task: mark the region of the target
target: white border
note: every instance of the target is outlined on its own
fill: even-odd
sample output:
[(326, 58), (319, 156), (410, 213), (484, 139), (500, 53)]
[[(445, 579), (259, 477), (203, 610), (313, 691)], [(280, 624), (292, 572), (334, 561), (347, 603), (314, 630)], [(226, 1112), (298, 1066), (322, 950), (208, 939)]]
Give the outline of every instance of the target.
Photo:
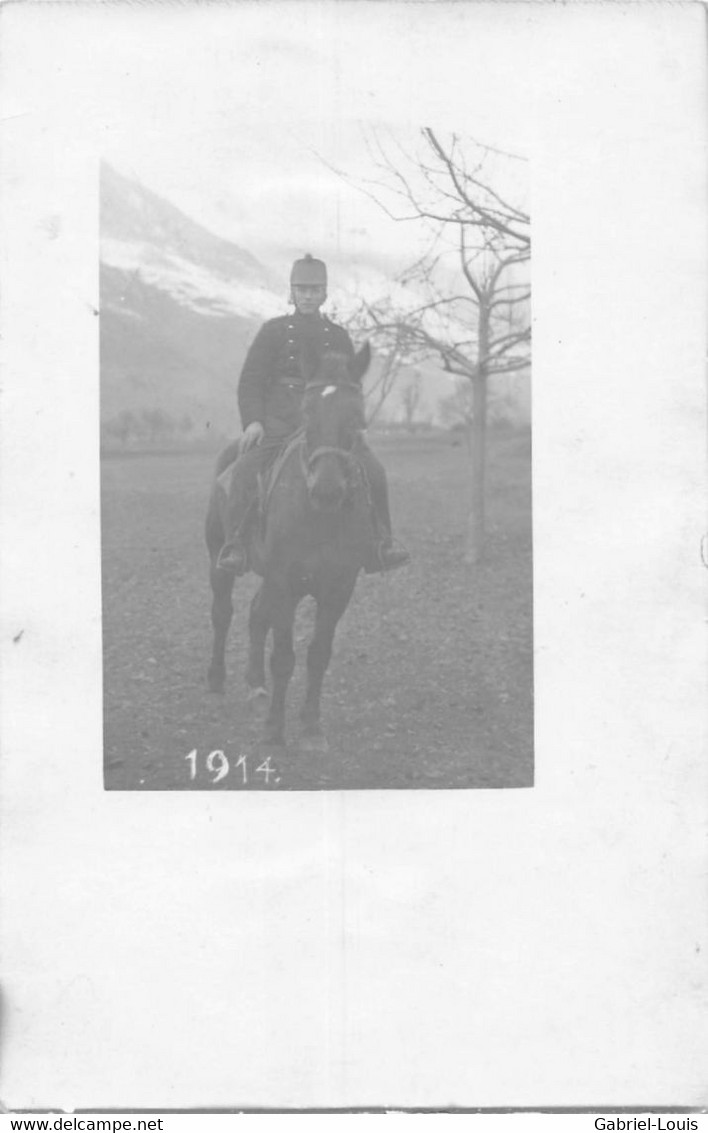
[[(272, 4), (258, 6), (15, 5), (3, 10), (2, 310), (2, 770), (3, 1097), (7, 1106), (332, 1106), (702, 1104), (706, 1100), (704, 659), (701, 644), (705, 311), (705, 88), (701, 6)], [(327, 91), (327, 113), (437, 121), (470, 113), (476, 59), (497, 60), (533, 104), (535, 393), (534, 450), (537, 785), (533, 791), (403, 792), (292, 795), (104, 794), (101, 788), (96, 169), (103, 128), (121, 114), (120, 86), (105, 79), (111, 59), (125, 65), (125, 82), (145, 82), (147, 116), (153, 84), (209, 85), (205, 40), (215, 51), (255, 26), (266, 44), (244, 82), (264, 117), (278, 110), (275, 80), (296, 36), (319, 48), (291, 88), (293, 114), (304, 113), (307, 93)], [(194, 53), (175, 58), (169, 28), (192, 20)]]

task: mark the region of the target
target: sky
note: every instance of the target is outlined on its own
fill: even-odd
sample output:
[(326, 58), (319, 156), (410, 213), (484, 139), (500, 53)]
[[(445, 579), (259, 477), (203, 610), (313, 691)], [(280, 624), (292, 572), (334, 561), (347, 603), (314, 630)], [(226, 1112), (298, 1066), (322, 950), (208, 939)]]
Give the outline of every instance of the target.
[(318, 253), (354, 256), (362, 252), (404, 257), (415, 234), (401, 232), (356, 185), (374, 172), (368, 162), (364, 139), (367, 123), (341, 123), (335, 136), (324, 122), (281, 123), (254, 119), (229, 127), (219, 145), (204, 146), (200, 139), (187, 132), (176, 143), (157, 150), (131, 138), (129, 144), (106, 149), (107, 161), (163, 195), (210, 228), (246, 247), (257, 255), (277, 261), (282, 248), (289, 255), (292, 248)]
[[(242, 245), (279, 271), (294, 253), (375, 260), (404, 267), (425, 247), (425, 236), (416, 224), (394, 222), (355, 185), (378, 176), (366, 146), (374, 130), (392, 132), (407, 148), (416, 143), (421, 125), (431, 124), (441, 131), (464, 130), (485, 144), (525, 154), (529, 147), (528, 79), (519, 23), (487, 7), (446, 5), (434, 15), (428, 5), (352, 5), (344, 3), (244, 4), (229, 8), (172, 8), (139, 16), (145, 23), (144, 39), (116, 18), (101, 69), (101, 150), (108, 162), (172, 201), (204, 225)], [(402, 57), (392, 69), (391, 54), (398, 46)]]
[(165, 148), (144, 147), (132, 136), (128, 145), (106, 150), (106, 159), (117, 168), (167, 198), (214, 231), (247, 248), (279, 272), (294, 254), (309, 252), (339, 261), (375, 263), (385, 270), (405, 267), (423, 253), (431, 239), (429, 229), (414, 220), (393, 221), (375, 197), (401, 215), (407, 211), (391, 193), (392, 179), (370, 148), (377, 138), (385, 138), (393, 153), (399, 145), (412, 154), (423, 147), (419, 129), (360, 122), (339, 122), (334, 130), (328, 121), (283, 123), (255, 120), (231, 128), (221, 145), (205, 152), (198, 139), (188, 136)]

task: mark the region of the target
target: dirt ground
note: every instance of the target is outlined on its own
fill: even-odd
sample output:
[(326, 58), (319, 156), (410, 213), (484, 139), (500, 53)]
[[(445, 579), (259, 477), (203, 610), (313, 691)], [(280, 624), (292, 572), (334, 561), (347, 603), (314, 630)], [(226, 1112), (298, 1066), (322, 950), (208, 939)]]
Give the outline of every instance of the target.
[(288, 723), (291, 742), (284, 753), (265, 759), (245, 710), (246, 609), (259, 580), (252, 576), (237, 580), (234, 593), (235, 612), (227, 654), (228, 678), (225, 696), (208, 694), (205, 678), (211, 644), (208, 562), (202, 532), (214, 457), (194, 453), (111, 457), (103, 461), (102, 479), (105, 786), (109, 789), (299, 790), (369, 788), (478, 788), (529, 787), (533, 781), (532, 581), (530, 442), (528, 432), (490, 434), (488, 480), (488, 542), (485, 563), (474, 569), (464, 568), (462, 555), (468, 462), (465, 447), (446, 436), (392, 438), (373, 443), (389, 473), (395, 529), (412, 554), (411, 566), (387, 576), (360, 576), (352, 603), (340, 623), (323, 696), (323, 724), (331, 747), (327, 756), (300, 753), (296, 744), (296, 714), (303, 695), (304, 652), (313, 619), (310, 599), (300, 607), (296, 628), (297, 668), (290, 688)]

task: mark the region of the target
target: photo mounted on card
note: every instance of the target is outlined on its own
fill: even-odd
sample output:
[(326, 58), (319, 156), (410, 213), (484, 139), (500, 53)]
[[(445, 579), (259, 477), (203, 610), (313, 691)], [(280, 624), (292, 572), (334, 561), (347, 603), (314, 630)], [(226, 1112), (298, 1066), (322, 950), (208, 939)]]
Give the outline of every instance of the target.
[(300, 120), (263, 120), (247, 109), (237, 123), (227, 121), (215, 150), (191, 152), (196, 124), (163, 142), (136, 126), (100, 165), (100, 352), (105, 788), (112, 790), (316, 790), (358, 788), (513, 788), (533, 785), (533, 681), (531, 493), (531, 336), (529, 154), (509, 151), (503, 114), (477, 138), (451, 123)]
[(705, 275), (705, 59), (702, 12), (691, 4), (271, 3), (13, 4), (3, 6), (0, 329), (2, 474), (0, 806), (3, 1106), (63, 1109), (550, 1108), (705, 1104), (706, 792), (703, 622)]

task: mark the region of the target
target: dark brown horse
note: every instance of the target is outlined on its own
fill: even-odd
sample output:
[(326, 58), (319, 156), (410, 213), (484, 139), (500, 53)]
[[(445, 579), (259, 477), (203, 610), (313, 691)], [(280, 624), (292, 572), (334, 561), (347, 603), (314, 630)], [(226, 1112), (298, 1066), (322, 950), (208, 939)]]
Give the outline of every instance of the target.
[[(316, 601), (315, 629), (307, 653), (307, 691), (301, 711), (300, 749), (324, 752), (328, 747), (320, 723), (320, 699), (323, 679), (329, 663), (336, 627), (352, 596), (359, 571), (370, 558), (374, 536), (366, 477), (357, 456), (365, 423), (361, 380), (370, 362), (368, 343), (354, 358), (327, 353), (304, 389), (301, 429), (291, 443), (273, 484), (268, 490), (266, 510), (250, 540), (249, 562), (263, 582), (251, 602), (249, 621), (250, 646), (247, 680), (249, 708), (257, 718), (264, 720), (263, 744), (277, 746), (283, 745), (287, 688), (294, 669), (293, 627), (297, 606), (307, 594)], [(213, 652), (208, 678), (211, 691), (223, 692), (225, 677), (225, 645), (232, 614), (233, 575), (215, 568), (224, 537), (223, 512), (226, 496), (217, 479), (212, 490), (205, 532), (211, 561)], [(270, 665), (273, 687), (270, 699), (266, 688), (265, 657), (266, 639), (272, 630)], [(235, 457), (238, 448), (234, 443), (219, 456), (217, 478)]]

